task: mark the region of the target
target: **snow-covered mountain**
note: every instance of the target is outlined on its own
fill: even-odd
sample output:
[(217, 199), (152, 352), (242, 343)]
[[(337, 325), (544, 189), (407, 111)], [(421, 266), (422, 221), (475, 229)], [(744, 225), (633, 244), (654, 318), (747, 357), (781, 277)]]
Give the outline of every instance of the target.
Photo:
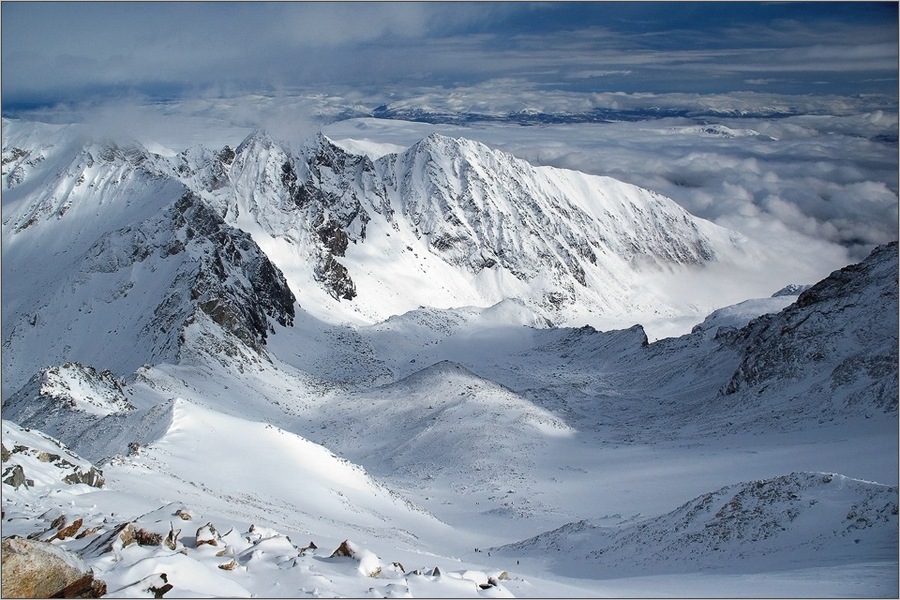
[[(322, 289), (334, 299), (344, 301), (341, 309), (372, 322), (424, 305), (442, 307), (471, 305), (488, 306), (510, 297), (522, 299), (553, 322), (564, 322), (592, 311), (606, 315), (621, 315), (625, 310), (672, 311), (672, 307), (637, 276), (645, 271), (701, 264), (731, 255), (739, 244), (738, 236), (687, 214), (673, 202), (654, 193), (607, 178), (549, 168), (537, 168), (474, 141), (431, 135), (402, 153), (385, 156), (375, 161), (348, 153), (321, 135), (295, 154), (263, 132), (249, 136), (235, 151), (230, 167), (223, 166), (222, 153), (206, 153), (207, 160), (184, 170), (186, 183), (216, 205), (226, 220), (251, 234), (287, 276), (301, 304), (318, 313)], [(198, 151), (189, 151), (179, 159), (186, 165)], [(233, 185), (230, 191), (224, 183), (226, 173)]]
[(837, 563), (844, 554), (858, 555), (860, 545), (866, 548), (863, 553), (873, 557), (890, 553), (897, 548), (897, 487), (856, 480), (829, 473), (792, 473), (783, 476), (732, 485), (702, 495), (663, 515), (612, 527), (580, 521), (496, 550), (505, 554), (559, 557), (560, 571), (570, 574), (592, 573), (592, 577), (605, 578), (611, 574), (654, 574), (706, 568), (745, 571), (750, 563), (757, 569), (801, 568), (822, 562), (822, 555)]
[[(254, 133), (235, 149), (192, 148), (172, 158), (155, 155), (138, 145), (91, 141), (81, 130), (4, 121), (3, 270), (16, 284), (4, 299), (4, 394), (10, 394), (40, 367), (73, 359), (128, 375), (142, 364), (177, 358), (180, 330), (198, 311), (209, 315), (257, 351), (266, 338), (267, 320), (283, 324), (292, 320), (295, 300), (320, 320), (376, 322), (418, 307), (490, 306), (509, 298), (519, 299), (549, 323), (638, 314), (677, 314), (674, 304), (646, 281), (658, 271), (694, 267), (730, 256), (739, 244), (738, 236), (690, 215), (665, 197), (615, 180), (531, 165), (475, 142), (432, 135), (402, 153), (374, 161), (345, 152), (321, 135), (295, 153), (263, 132)], [(55, 315), (68, 315), (65, 331), (56, 327)], [(103, 344), (93, 343), (99, 332), (110, 338)]]
[[(694, 309), (656, 280), (712, 270), (723, 273), (745, 244), (737, 235), (693, 217), (659, 194), (606, 178), (531, 165), (475, 142), (435, 135), (377, 160), (349, 153), (322, 136), (294, 146), (257, 131), (233, 148), (192, 148), (162, 157), (135, 143), (92, 139), (83, 129), (3, 121), (3, 535), (30, 536), (77, 555), (118, 595), (144, 595), (171, 585), (172, 595), (390, 596), (621, 595), (644, 574), (691, 573), (705, 595), (758, 594), (758, 581), (793, 555), (780, 595), (805, 582), (811, 595), (837, 590), (857, 595), (894, 593), (896, 587), (898, 264), (897, 243), (878, 248), (864, 262), (841, 269), (817, 284), (719, 309), (685, 335), (653, 341), (639, 323), (647, 316), (682, 318)], [(847, 585), (828, 588), (814, 576), (839, 566)], [(716, 580), (711, 574), (740, 572), (743, 579)]]

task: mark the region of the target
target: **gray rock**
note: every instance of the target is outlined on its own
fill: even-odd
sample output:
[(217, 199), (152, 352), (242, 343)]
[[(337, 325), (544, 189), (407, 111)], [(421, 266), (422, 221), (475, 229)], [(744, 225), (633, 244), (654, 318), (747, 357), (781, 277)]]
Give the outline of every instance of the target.
[(24, 471), (21, 465), (14, 465), (3, 472), (3, 482), (14, 487), (16, 489), (23, 485), (27, 487), (34, 487), (34, 481), (25, 477)]

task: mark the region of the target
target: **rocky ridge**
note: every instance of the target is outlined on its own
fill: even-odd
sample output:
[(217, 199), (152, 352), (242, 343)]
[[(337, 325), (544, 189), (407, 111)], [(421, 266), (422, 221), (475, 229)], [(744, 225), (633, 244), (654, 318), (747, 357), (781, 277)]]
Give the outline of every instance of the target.
[(781, 568), (803, 566), (803, 558), (825, 547), (840, 547), (849, 554), (874, 556), (897, 544), (898, 487), (850, 479), (836, 474), (802, 472), (728, 486), (700, 496), (664, 515), (610, 527), (583, 521), (569, 524), (526, 540), (494, 549), (505, 554), (531, 554), (564, 555), (567, 562), (594, 564), (596, 577), (620, 576), (624, 573), (647, 575), (710, 568), (730, 570), (752, 561), (756, 567), (763, 563)]

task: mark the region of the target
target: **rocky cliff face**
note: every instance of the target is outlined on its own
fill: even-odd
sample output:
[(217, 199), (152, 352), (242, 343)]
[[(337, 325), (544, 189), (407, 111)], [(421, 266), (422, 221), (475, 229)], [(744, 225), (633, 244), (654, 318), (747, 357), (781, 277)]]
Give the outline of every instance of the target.
[(796, 303), (779, 313), (759, 318), (728, 338), (728, 343), (741, 351), (741, 363), (721, 392), (724, 397), (736, 395), (743, 399), (778, 390), (799, 412), (815, 409), (825, 412), (867, 410), (896, 411), (898, 394), (897, 368), (898, 362), (898, 243), (892, 243), (875, 249), (865, 261), (840, 269), (799, 295)]
[[(735, 250), (741, 243), (736, 235), (691, 216), (666, 197), (615, 180), (556, 169), (538, 168), (476, 142), (432, 134), (403, 153), (386, 156), (376, 161), (348, 153), (320, 135), (295, 152), (259, 131), (240, 144), (226, 170), (231, 186), (219, 186), (223, 163), (218, 154), (196, 150), (181, 157), (175, 173), (231, 224), (263, 237), (288, 241), (307, 264), (276, 258), (284, 272), (306, 271), (335, 300), (369, 304), (396, 290), (397, 282), (375, 273), (366, 283), (370, 296), (359, 297), (358, 278), (367, 276), (371, 255), (408, 251), (418, 257), (404, 272), (404, 284), (431, 288), (450, 273), (464, 283), (455, 290), (461, 304), (492, 304), (504, 299), (497, 286), (514, 295), (529, 294), (524, 300), (555, 321), (561, 309), (579, 304), (605, 312), (633, 306), (634, 297), (628, 298), (636, 271), (705, 264)], [(414, 305), (394, 308), (394, 314), (412, 309)], [(463, 287), (475, 287), (475, 293), (461, 291)], [(496, 279), (499, 283), (485, 286), (485, 281)]]
[(352, 300), (356, 295), (355, 285), (345, 266), (338, 260), (345, 255), (348, 245), (364, 242), (371, 211), (390, 211), (384, 202), (384, 190), (374, 178), (373, 164), (367, 158), (348, 154), (321, 136), (306, 146), (300, 155), (296, 155), (264, 133), (259, 132), (248, 137), (236, 150), (230, 172), (232, 196), (220, 200), (223, 206), (222, 213), (234, 222), (261, 228), (265, 234), (275, 237), (284, 237), (304, 247), (314, 279), (336, 300)]
[(252, 348), (260, 351), (272, 329), (269, 318), (283, 326), (289, 326), (293, 323), (295, 299), (282, 274), (268, 259), (248, 234), (227, 225), (218, 215), (192, 194), (188, 192), (177, 202), (172, 211), (172, 223), (177, 233), (183, 235), (186, 250), (195, 257), (198, 264), (190, 291), (190, 298), (200, 310), (207, 314), (219, 325)]
[[(171, 163), (136, 146), (82, 141), (64, 131), (27, 151), (6, 150), (10, 168), (36, 154), (42, 157), (4, 197), (4, 277), (17, 283), (3, 296), (4, 396), (18, 388), (40, 367), (74, 360), (128, 376), (143, 364), (177, 360), (184, 330), (198, 312), (206, 315), (251, 351), (261, 352), (274, 324), (291, 325), (296, 301), (282, 274), (247, 233), (228, 225), (212, 204), (189, 190), (171, 174)], [(206, 188), (221, 190), (229, 153), (204, 154), (205, 164), (190, 175), (209, 184)]]

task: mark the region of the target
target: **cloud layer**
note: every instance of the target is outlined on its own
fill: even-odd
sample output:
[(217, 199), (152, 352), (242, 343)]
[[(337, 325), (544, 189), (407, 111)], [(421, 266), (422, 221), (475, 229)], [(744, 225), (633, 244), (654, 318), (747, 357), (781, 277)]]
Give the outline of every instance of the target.
[(728, 92), (746, 88), (791, 93), (896, 93), (897, 78), (897, 5), (890, 3), (802, 3), (798, 5), (669, 3), (663, 7), (650, 3), (235, 3), (3, 3), (2, 8), (2, 72), (5, 105), (79, 100), (131, 93), (170, 98), (215, 90), (233, 93), (331, 85), (374, 87), (401, 93), (413, 85), (470, 85), (500, 78), (520, 79), (549, 88), (585, 92)]

